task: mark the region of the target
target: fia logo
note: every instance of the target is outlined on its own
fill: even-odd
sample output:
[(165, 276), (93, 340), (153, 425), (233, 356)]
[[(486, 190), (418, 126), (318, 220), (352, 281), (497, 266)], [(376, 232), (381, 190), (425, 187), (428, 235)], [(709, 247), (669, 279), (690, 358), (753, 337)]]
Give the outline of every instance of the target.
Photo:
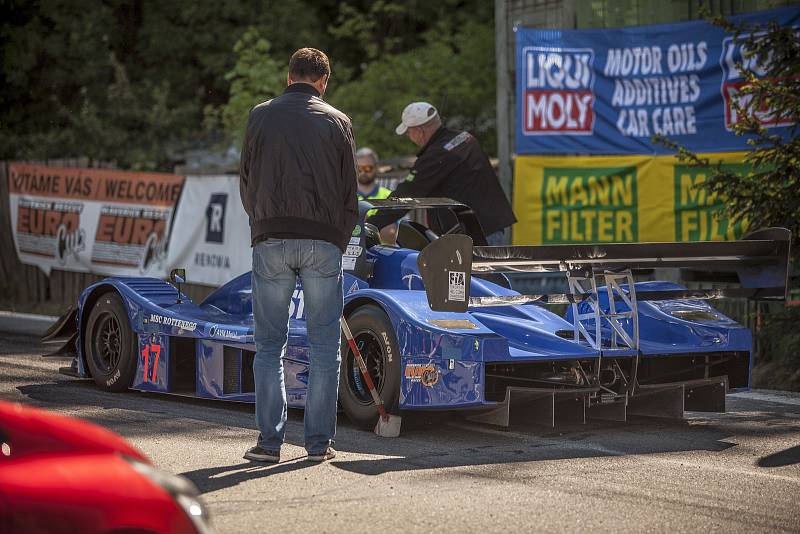
[(223, 243), (224, 235), (224, 222), (227, 199), (228, 195), (225, 193), (216, 193), (211, 195), (209, 203), (206, 212), (207, 225), (206, 238), (206, 242)]
[(455, 301), (466, 301), (466, 273), (457, 271), (449, 271), (448, 300)]

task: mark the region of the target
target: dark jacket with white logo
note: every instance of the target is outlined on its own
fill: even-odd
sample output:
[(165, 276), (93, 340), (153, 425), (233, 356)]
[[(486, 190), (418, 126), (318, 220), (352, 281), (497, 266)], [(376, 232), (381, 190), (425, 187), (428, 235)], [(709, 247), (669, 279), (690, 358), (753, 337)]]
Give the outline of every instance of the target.
[[(391, 196), (396, 197), (444, 197), (456, 200), (473, 209), (486, 235), (499, 231), (516, 222), (511, 206), (488, 159), (475, 137), (467, 132), (459, 132), (441, 127), (434, 134), (426, 145), (422, 147), (408, 177), (399, 184)], [(439, 221), (430, 221), (433, 230), (439, 232), (446, 231), (456, 223), (455, 218), (451, 220), (438, 213)]]
[(241, 157), (240, 174), (240, 193), (244, 208), (249, 217), (253, 244), (268, 237), (324, 240), (334, 244), (344, 251), (357, 221), (357, 178), (354, 142), (351, 123), (348, 117), (322, 100), (316, 90), (309, 84), (295, 83), (288, 87), (282, 95), (253, 108), (250, 113)]

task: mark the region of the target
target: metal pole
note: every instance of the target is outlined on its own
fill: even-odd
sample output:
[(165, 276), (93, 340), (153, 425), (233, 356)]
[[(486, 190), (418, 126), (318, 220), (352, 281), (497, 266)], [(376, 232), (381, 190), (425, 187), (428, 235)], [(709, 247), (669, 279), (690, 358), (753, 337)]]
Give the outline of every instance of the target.
[(509, 42), (508, 11), (508, 0), (495, 0), (495, 44), (496, 66), (496, 125), (497, 137), (498, 175), (500, 183), (507, 197), (512, 200), (511, 140), (513, 136), (513, 122), (510, 111), (512, 99), (511, 94), (513, 83), (513, 74), (509, 66), (509, 56), (514, 53), (513, 42)]

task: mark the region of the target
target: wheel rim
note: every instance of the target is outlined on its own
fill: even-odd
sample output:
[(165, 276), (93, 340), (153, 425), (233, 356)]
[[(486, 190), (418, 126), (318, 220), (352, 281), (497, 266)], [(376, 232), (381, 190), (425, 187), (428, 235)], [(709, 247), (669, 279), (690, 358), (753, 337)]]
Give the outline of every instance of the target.
[[(364, 331), (356, 334), (354, 339), (364, 360), (371, 378), (378, 392), (382, 392), (385, 380), (386, 358), (386, 351), (382, 340), (372, 331)], [(348, 387), (357, 403), (363, 405), (370, 405), (374, 403), (354, 356), (352, 351), (348, 349), (347, 356), (347, 374)]]
[(109, 312), (105, 312), (97, 319), (93, 347), (93, 360), (100, 371), (104, 373), (110, 373), (116, 368), (121, 358), (121, 352), (122, 348), (121, 337), (122, 334), (119, 322), (115, 316)]

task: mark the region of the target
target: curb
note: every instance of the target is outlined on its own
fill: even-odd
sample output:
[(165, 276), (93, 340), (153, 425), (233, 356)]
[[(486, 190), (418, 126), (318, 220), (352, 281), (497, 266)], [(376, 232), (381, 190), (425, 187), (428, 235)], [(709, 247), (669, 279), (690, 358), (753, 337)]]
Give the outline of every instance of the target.
[(0, 311), (0, 332), (17, 334), (41, 337), (48, 328), (59, 319), (54, 316), (21, 313), (6, 311)]

